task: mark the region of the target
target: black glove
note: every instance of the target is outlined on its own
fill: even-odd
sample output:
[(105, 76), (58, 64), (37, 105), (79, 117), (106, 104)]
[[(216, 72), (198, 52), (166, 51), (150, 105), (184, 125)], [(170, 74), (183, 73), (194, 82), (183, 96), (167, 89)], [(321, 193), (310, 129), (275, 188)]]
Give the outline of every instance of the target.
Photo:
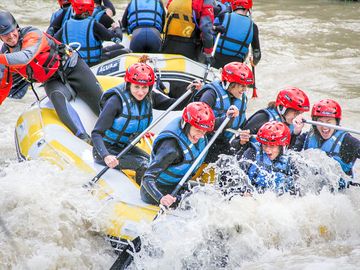
[(224, 34), (226, 31), (225, 27), (222, 25), (217, 25), (215, 26), (214, 24), (213, 30), (218, 33)]

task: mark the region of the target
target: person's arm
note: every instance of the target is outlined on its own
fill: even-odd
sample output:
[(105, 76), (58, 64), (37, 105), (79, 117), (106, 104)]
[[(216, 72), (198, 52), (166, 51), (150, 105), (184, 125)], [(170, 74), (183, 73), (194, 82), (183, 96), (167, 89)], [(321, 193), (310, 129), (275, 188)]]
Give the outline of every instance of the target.
[(344, 162), (348, 163), (353, 162), (360, 158), (360, 140), (354, 137), (349, 134), (346, 134), (340, 149), (340, 155)]
[(163, 12), (162, 17), (162, 28), (161, 32), (162, 34), (164, 29), (166, 18), (166, 11), (165, 9), (162, 1), (160, 1), (161, 8)]
[(239, 165), (242, 170), (247, 174), (250, 167), (256, 159), (256, 151), (253, 147), (249, 147), (243, 154), (239, 161)]
[(253, 60), (254, 65), (257, 65), (259, 62), (261, 58), (261, 51), (260, 46), (259, 33), (257, 25), (254, 22), (253, 25), (253, 39), (251, 43), (252, 50), (252, 54)]
[(63, 42), (62, 39), (63, 32), (63, 28), (62, 28), (56, 32), (54, 36), (55, 39), (61, 42)]
[(122, 110), (122, 104), (119, 98), (115, 95), (111, 96), (106, 102), (104, 107), (101, 112), (93, 130), (91, 134), (92, 141), (95, 148), (99, 154), (103, 159), (110, 154), (109, 153), (105, 146), (103, 139), (106, 130), (108, 130), (112, 125), (115, 118)]
[[(103, 25), (98, 22), (95, 22), (94, 25), (94, 35), (98, 40), (103, 41), (110, 41), (117, 38), (121, 40), (122, 39), (122, 35), (121, 35), (116, 31), (109, 30)], [(120, 30), (121, 32), (121, 29)]]
[(19, 68), (27, 65), (40, 53), (41, 53), (43, 48), (47, 46), (48, 42), (47, 41), (47, 37), (38, 29), (34, 28), (30, 28), (23, 38), (22, 46), (21, 51), (4, 54), (0, 54), (0, 64), (5, 65), (10, 67), (13, 66)]
[(212, 31), (214, 19), (214, 12), (212, 2), (211, 0), (204, 0), (202, 8), (200, 12), (200, 16), (199, 25), (201, 32), (201, 38), (203, 45), (204, 49), (204, 53), (208, 55), (212, 53), (213, 47), (213, 35)]
[(104, 25), (105, 28), (109, 29), (115, 21), (108, 15), (105, 13), (104, 13), (99, 20), (99, 23), (103, 25)]
[(269, 117), (266, 112), (261, 111), (257, 111), (247, 120), (243, 127), (244, 130), (250, 130), (250, 134), (257, 134), (258, 131), (262, 125), (269, 121)]
[(62, 22), (65, 15), (67, 11), (68, 7), (63, 9), (62, 10), (62, 11), (52, 22), (49, 26), (47, 30), (46, 29), (46, 33), (52, 36), (53, 36), (60, 30), (62, 26)]
[(127, 30), (128, 26), (128, 18), (127, 20), (128, 14), (128, 10), (130, 3), (129, 3), (124, 12), (122, 18), (121, 22), (122, 26), (122, 28)]
[[(153, 104), (153, 108), (159, 110), (165, 110), (167, 109), (178, 100), (174, 98), (171, 98), (160, 91), (154, 88), (153, 88), (151, 92), (151, 96)], [(174, 111), (182, 110), (190, 101), (193, 95), (189, 95), (189, 96), (174, 108)]]
[(296, 135), (296, 140), (294, 144), (290, 144), (290, 149), (295, 150), (293, 151), (298, 151), (298, 152), (302, 150), (303, 150), (304, 145), (306, 137), (308, 133), (308, 132), (301, 134), (297, 136)]
[(143, 179), (142, 184), (145, 189), (151, 196), (155, 200), (160, 203), (161, 198), (168, 194), (162, 194), (158, 188), (156, 182), (156, 180), (162, 172), (166, 170), (170, 165), (178, 163), (182, 160), (183, 156), (176, 140), (174, 139), (164, 139), (162, 142), (161, 140), (156, 148), (157, 149), (153, 149), (153, 158), (152, 158), (148, 168), (145, 173)]
[(109, 0), (103, 0), (103, 1), (102, 5), (111, 10), (113, 14), (114, 17), (116, 15), (116, 11), (114, 6), (112, 2)]

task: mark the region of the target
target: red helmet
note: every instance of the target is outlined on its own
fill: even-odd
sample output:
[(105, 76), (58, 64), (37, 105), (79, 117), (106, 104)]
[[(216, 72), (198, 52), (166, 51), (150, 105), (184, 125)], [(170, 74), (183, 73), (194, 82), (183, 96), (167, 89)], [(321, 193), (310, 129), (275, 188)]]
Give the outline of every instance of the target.
[(230, 83), (234, 82), (243, 85), (248, 85), (253, 84), (254, 80), (253, 78), (253, 74), (249, 67), (246, 64), (238, 62), (232, 62), (225, 65), (222, 70), (222, 81), (226, 81)]
[(262, 144), (269, 145), (285, 146), (290, 144), (291, 137), (291, 133), (289, 127), (285, 124), (281, 122), (274, 121), (270, 121), (262, 125), (260, 129), (258, 130), (256, 139)]
[(136, 63), (132, 65), (126, 70), (124, 81), (125, 80), (126, 82), (133, 83), (139, 85), (153, 86), (155, 79), (155, 75), (153, 69), (148, 65), (144, 63)]
[(310, 110), (310, 104), (309, 99), (305, 92), (298, 88), (294, 87), (289, 87), (287, 88), (282, 90), (278, 93), (276, 101), (276, 106), (282, 105), (286, 108), (290, 108), (295, 110), (297, 111), (301, 111), (305, 112)]
[(311, 113), (312, 117), (330, 117), (335, 118), (340, 120), (342, 116), (342, 111), (340, 105), (335, 101), (331, 99), (325, 99), (317, 102), (313, 105)]
[(71, 0), (71, 3), (73, 8), (76, 15), (81, 15), (85, 13), (87, 13), (90, 15), (92, 15), (94, 8), (94, 0)]
[(71, 4), (71, 0), (58, 0), (59, 6), (62, 7), (67, 4)]
[(188, 123), (198, 129), (209, 132), (213, 131), (215, 123), (215, 117), (214, 113), (212, 109), (207, 103), (201, 102), (192, 102), (187, 105), (184, 110), (183, 113), (182, 117), (185, 122)]
[(230, 2), (231, 4), (232, 10), (235, 10), (241, 8), (247, 9), (251, 9), (253, 5), (253, 1), (251, 0), (229, 0), (231, 1), (227, 0), (229, 1), (223, 1), (226, 2)]

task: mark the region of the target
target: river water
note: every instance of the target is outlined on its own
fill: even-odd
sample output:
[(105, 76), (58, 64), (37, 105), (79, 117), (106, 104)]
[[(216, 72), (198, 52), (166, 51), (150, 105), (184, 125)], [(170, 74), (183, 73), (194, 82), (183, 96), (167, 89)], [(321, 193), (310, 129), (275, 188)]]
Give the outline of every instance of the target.
[[(360, 264), (360, 189), (354, 188), (343, 194), (331, 194), (325, 191), (318, 195), (308, 192), (304, 197), (294, 198), (287, 196), (277, 197), (267, 194), (253, 198), (235, 198), (230, 201), (224, 199), (216, 192), (209, 188), (202, 190), (190, 198), (191, 215), (182, 221), (172, 221), (163, 216), (157, 223), (155, 228), (144, 226), (144, 242), (147, 247), (135, 259), (133, 269), (358, 269)], [(0, 109), (0, 269), (108, 269), (114, 260), (113, 254), (100, 233), (105, 226), (106, 207), (97, 202), (80, 186), (92, 176), (82, 174), (73, 168), (62, 170), (44, 161), (17, 163), (13, 136), (14, 126), (19, 115), (35, 100), (29, 92), (22, 100), (6, 100)], [(255, 1), (253, 16), (259, 27), (262, 52), (263, 57), (256, 69), (256, 81), (259, 92), (259, 99), (249, 101), (249, 114), (262, 107), (275, 98), (277, 91), (288, 85), (293, 85), (305, 90), (313, 102), (323, 98), (335, 98), (343, 108), (343, 126), (360, 130), (360, 14), (359, 2), (320, 0), (274, 0)], [(0, 0), (0, 9), (7, 9), (13, 13), (21, 26), (32, 24), (45, 30), (52, 11), (57, 8), (57, 2), (41, 0)], [(302, 159), (302, 163), (323, 165), (323, 174), (330, 178), (338, 173), (338, 167), (323, 155), (316, 153)], [(126, 3), (114, 0), (119, 18)], [(302, 182), (310, 186), (315, 177), (310, 174), (303, 177)], [(354, 172), (360, 172), (358, 163)]]

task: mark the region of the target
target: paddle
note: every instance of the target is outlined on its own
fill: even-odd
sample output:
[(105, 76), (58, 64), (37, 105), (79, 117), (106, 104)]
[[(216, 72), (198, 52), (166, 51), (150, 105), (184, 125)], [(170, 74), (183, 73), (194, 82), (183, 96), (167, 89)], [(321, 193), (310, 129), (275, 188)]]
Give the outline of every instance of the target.
[(255, 77), (255, 66), (252, 65), (252, 71), (254, 80), (253, 85), (253, 91), (252, 98), (254, 98), (258, 97), (257, 94), (256, 80)]
[[(184, 184), (202, 159), (216, 139), (221, 133), (230, 120), (230, 117), (227, 117), (214, 134), (206, 146), (183, 177), (177, 185), (171, 194), (174, 198)], [(128, 251), (129, 249), (134, 250), (132, 246), (136, 247), (136, 245), (140, 245), (140, 237), (138, 236), (127, 245), (119, 255), (110, 270), (120, 269), (124, 269), (132, 262), (133, 257)], [(154, 219), (155, 221), (164, 211), (164, 207), (160, 204), (160, 209)]]
[[(155, 120), (140, 134), (129, 144), (115, 157), (118, 159), (128, 152), (130, 150), (140, 141), (142, 137), (156, 125), (171, 111), (190, 95), (192, 91), (193, 90), (189, 89), (173, 104)], [(87, 184), (91, 186), (98, 182), (98, 181), (103, 174), (109, 169), (109, 167), (105, 167), (91, 180)], [(87, 185), (84, 186), (87, 187)]]
[[(215, 41), (211, 55), (211, 57), (214, 57), (217, 46), (218, 45), (219, 39), (221, 35), (221, 33), (219, 32), (216, 37)], [(205, 71), (203, 79), (203, 83), (206, 84), (206, 80), (208, 75), (211, 64), (212, 63), (208, 63)]]
[(303, 119), (303, 121), (304, 123), (314, 125), (327, 127), (333, 129), (345, 131), (356, 134), (359, 134), (360, 136), (360, 131), (354, 129), (342, 127), (343, 126), (334, 125), (326, 123), (319, 122), (317, 121), (307, 120)]

